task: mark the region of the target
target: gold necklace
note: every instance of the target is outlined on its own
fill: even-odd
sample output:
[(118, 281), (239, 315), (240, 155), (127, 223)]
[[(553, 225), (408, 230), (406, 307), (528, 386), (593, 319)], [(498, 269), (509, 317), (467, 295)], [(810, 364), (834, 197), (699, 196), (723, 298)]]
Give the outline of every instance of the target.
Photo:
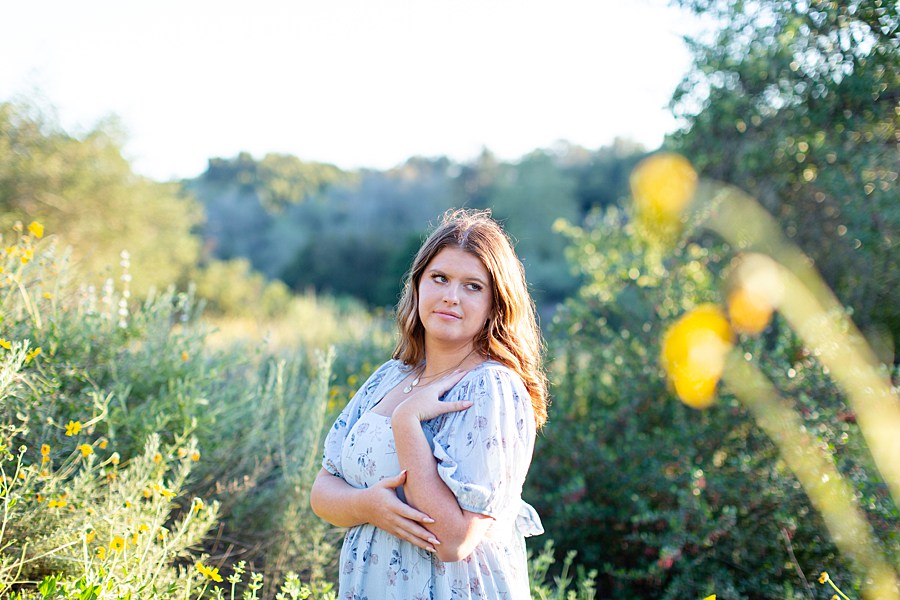
[[(413, 380), (403, 388), (403, 393), (410, 393), (414, 387), (415, 387), (419, 384), (425, 369), (426, 365), (423, 364), (419, 372)], [(435, 379), (457, 368), (475, 352), (474, 348), (457, 364), (449, 368), (434, 375), (428, 377), (428, 379)]]

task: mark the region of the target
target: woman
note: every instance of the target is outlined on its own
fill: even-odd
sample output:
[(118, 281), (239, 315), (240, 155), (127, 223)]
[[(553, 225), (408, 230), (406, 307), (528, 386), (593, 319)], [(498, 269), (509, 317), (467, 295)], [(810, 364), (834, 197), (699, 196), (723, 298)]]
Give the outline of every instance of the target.
[(531, 460), (536, 429), (542, 427), (547, 415), (546, 379), (542, 367), (540, 335), (522, 267), (506, 234), (487, 212), (457, 211), (448, 213), (416, 254), (398, 309), (400, 339), (391, 360), (374, 372), (344, 409), (326, 438), (324, 464), (312, 488), (311, 505), (316, 514), (333, 525), (349, 528), (340, 554), (340, 599), (395, 599), (506, 598), (516, 600), (529, 598), (524, 537), (543, 533), (536, 512), (521, 499), (522, 486)]

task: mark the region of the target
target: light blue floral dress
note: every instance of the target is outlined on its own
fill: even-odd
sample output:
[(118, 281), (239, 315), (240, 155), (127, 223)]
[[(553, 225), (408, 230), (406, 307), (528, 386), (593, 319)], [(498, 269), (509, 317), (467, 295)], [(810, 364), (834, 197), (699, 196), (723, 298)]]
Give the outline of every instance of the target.
[[(531, 461), (535, 434), (535, 424), (530, 398), (519, 376), (498, 362), (489, 361), (473, 369), (441, 399), (448, 401), (470, 399), (475, 405), (463, 411), (445, 414), (422, 424), (437, 461), (439, 474), (464, 509), (495, 518), (486, 536), (469, 557), (457, 562), (443, 562), (434, 555), (367, 523), (348, 529), (341, 551), (339, 595), (340, 600), (426, 600), (497, 599), (520, 600), (530, 598), (524, 537), (544, 533), (537, 514), (521, 497), (523, 483)], [(358, 391), (339, 416), (326, 438), (323, 467), (356, 488), (365, 488), (400, 472), (390, 419), (370, 410), (409, 373), (409, 367), (398, 361), (390, 361), (381, 366)]]

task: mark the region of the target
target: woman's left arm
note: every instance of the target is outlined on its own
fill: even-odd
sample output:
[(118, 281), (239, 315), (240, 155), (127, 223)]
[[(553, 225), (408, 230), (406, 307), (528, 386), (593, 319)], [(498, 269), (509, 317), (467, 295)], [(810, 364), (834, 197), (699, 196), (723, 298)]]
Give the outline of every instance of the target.
[(473, 404), (469, 401), (441, 402), (437, 399), (460, 380), (465, 373), (455, 373), (424, 388), (395, 408), (392, 418), (392, 426), (400, 467), (407, 470), (407, 479), (403, 490), (409, 504), (432, 517), (435, 522), (427, 526), (441, 543), (436, 548), (438, 557), (443, 561), (450, 562), (461, 560), (467, 557), (483, 538), (494, 519), (485, 515), (462, 509), (453, 493), (438, 474), (436, 459), (422, 429), (421, 422), (445, 413), (466, 410)]

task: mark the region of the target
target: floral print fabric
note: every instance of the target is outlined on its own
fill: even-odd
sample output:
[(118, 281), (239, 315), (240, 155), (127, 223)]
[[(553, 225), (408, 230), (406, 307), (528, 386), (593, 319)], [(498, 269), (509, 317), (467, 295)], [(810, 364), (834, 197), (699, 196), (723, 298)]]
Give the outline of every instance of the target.
[[(529, 599), (524, 537), (543, 533), (536, 511), (520, 499), (522, 487), (532, 456), (535, 433), (534, 417), (529, 396), (519, 376), (504, 366), (490, 360), (470, 371), (442, 400), (470, 400), (475, 404), (464, 411), (445, 414), (421, 424), (438, 462), (438, 474), (456, 496), (461, 508), (495, 518), (485, 538), (464, 561), (444, 563), (434, 555), (369, 524), (349, 528), (341, 550), (339, 596), (341, 600), (400, 600)], [(389, 418), (370, 411), (385, 394), (409, 374), (409, 368), (398, 361), (390, 361), (381, 366), (360, 389), (339, 416), (326, 438), (323, 467), (356, 488), (366, 488), (400, 472)]]

